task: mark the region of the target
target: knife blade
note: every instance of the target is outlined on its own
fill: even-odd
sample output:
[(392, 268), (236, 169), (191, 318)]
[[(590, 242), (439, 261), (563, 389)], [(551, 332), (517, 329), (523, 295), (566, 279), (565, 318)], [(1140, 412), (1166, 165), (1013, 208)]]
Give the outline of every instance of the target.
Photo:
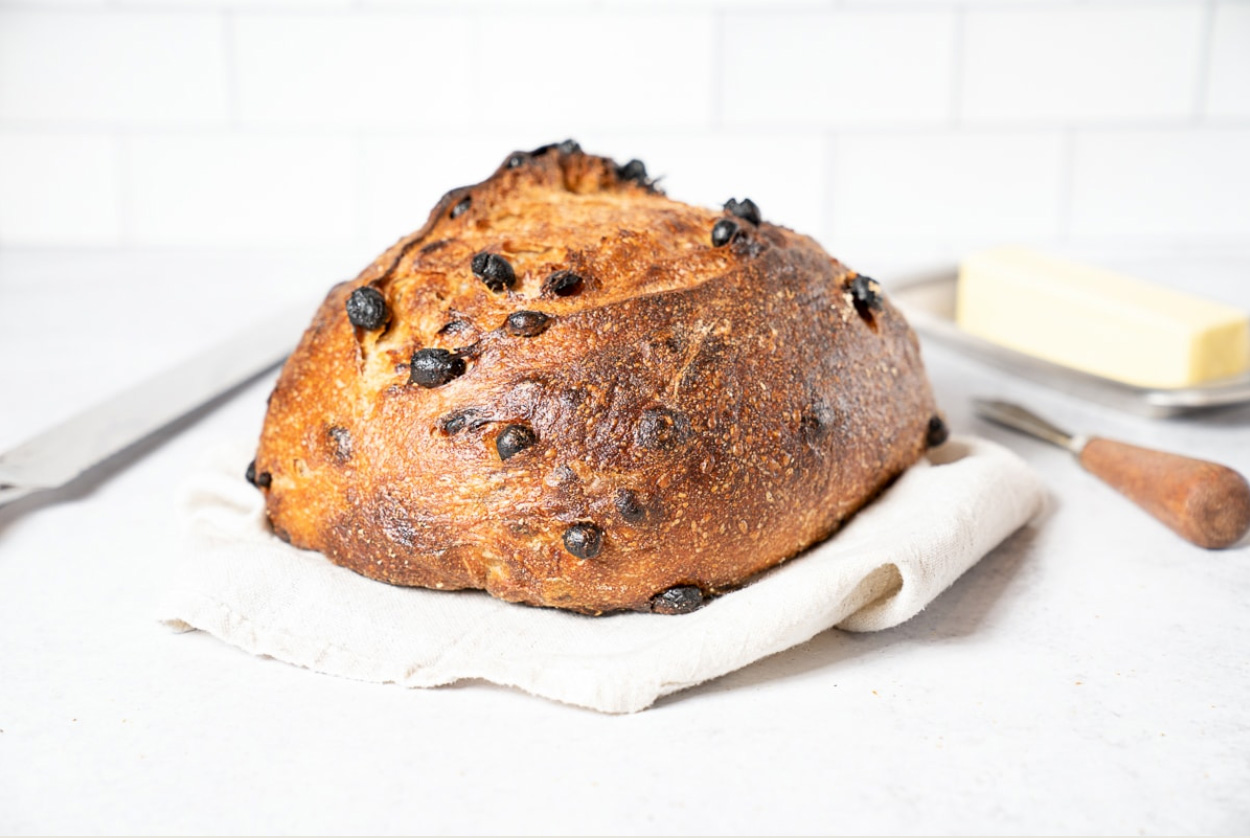
[(93, 466), (122, 451), (216, 397), (274, 368), (292, 351), (311, 318), (311, 306), (295, 306), (257, 324), (181, 364), (153, 376), (77, 414), (0, 455), (0, 506), (32, 493), (65, 486)]
[(1084, 437), (1074, 435), (1056, 426), (1042, 417), (1014, 403), (998, 400), (979, 398), (972, 399), (975, 412), (983, 418), (1022, 432), (1066, 449), (1078, 456), (1085, 443)]

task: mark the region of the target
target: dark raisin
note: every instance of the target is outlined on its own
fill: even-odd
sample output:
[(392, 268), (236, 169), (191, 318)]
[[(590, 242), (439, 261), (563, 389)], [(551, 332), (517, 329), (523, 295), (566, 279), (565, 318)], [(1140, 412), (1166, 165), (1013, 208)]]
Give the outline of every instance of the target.
[(248, 483), (254, 486), (258, 485), (257, 484), (256, 462), (254, 458), (248, 465), (245, 472), (245, 478)]
[(685, 442), (690, 433), (689, 419), (682, 413), (665, 408), (650, 408), (643, 411), (635, 431), (635, 443), (642, 447), (659, 450), (668, 450), (676, 447)]
[(557, 148), (560, 154), (565, 155), (569, 155), (580, 152), (581, 150), (580, 144), (575, 140), (571, 139), (567, 139), (560, 143)]
[(367, 285), (354, 290), (348, 298), (346, 304), (346, 309), (349, 320), (354, 326), (367, 330), (378, 330), (385, 324), (388, 317), (388, 309), (384, 296), (377, 290)]
[(551, 318), (542, 312), (530, 311), (517, 311), (507, 317), (504, 327), (507, 333), (515, 337), (534, 337), (543, 333), (549, 327)]
[(410, 382), (425, 388), (432, 388), (440, 386), (464, 374), (466, 367), (463, 359), (456, 354), (445, 349), (427, 348), (413, 352), (410, 363)]
[(465, 213), (471, 207), (471, 196), (465, 196), (453, 206), (449, 214), (450, 218), (454, 219)]
[(454, 435), (464, 430), (475, 430), (487, 424), (490, 420), (487, 412), (479, 408), (470, 407), (452, 412), (438, 419), (438, 428), (443, 432), (449, 435)]
[(751, 199), (747, 198), (741, 201), (731, 198), (724, 205), (724, 209), (733, 215), (743, 219), (757, 226), (761, 223), (759, 208)]
[(492, 291), (497, 293), (513, 286), (516, 281), (514, 270), (507, 260), (496, 254), (485, 252), (480, 252), (473, 257), (471, 264), (471, 269), (474, 275), (479, 279)]
[(548, 143), (536, 148), (529, 152), (530, 157), (538, 157), (546, 154), (557, 147), (556, 144)]
[(543, 290), (560, 296), (569, 296), (579, 292), (583, 282), (583, 277), (571, 271), (563, 270), (552, 274), (544, 281)]
[(857, 309), (866, 310), (878, 311), (882, 309), (883, 301), (878, 282), (866, 276), (857, 274), (852, 281), (850, 286), (853, 299)]
[(625, 521), (632, 523), (636, 523), (644, 519), (647, 511), (634, 491), (626, 489), (622, 489), (617, 491), (614, 497), (614, 504), (618, 512)]
[(272, 482), (272, 476), (270, 472), (266, 471), (262, 471), (257, 474), (256, 477), (255, 485), (262, 489), (266, 489), (270, 487)]
[(646, 167), (644, 163), (637, 159), (633, 159), (624, 165), (617, 167), (616, 173), (619, 180), (624, 181), (632, 181), (642, 185), (647, 185), (648, 181)]
[(705, 598), (702, 591), (699, 587), (691, 585), (683, 585), (670, 588), (654, 596), (651, 600), (651, 609), (653, 613), (669, 615), (675, 615), (689, 613), (699, 609), (705, 604)]
[(334, 455), (339, 461), (344, 461), (350, 458), (352, 450), (352, 440), (350, 432), (346, 428), (339, 426), (332, 426), (328, 428), (327, 433), (334, 445), (333, 450)]
[(578, 558), (587, 559), (593, 558), (601, 552), (603, 538), (603, 532), (595, 525), (588, 523), (578, 523), (567, 528), (563, 535), (563, 542), (567, 551)]
[(505, 427), (496, 438), (496, 449), (501, 459), (505, 461), (534, 445), (537, 441), (537, 437), (533, 430), (526, 425), (518, 424), (513, 424)]
[(509, 169), (517, 168), (521, 166), (525, 163), (528, 156), (523, 152), (516, 152), (508, 157), (505, 163), (505, 167)]
[(730, 219), (722, 218), (716, 222), (712, 229), (711, 236), (712, 247), (721, 247), (728, 244), (739, 230), (737, 223)]
[(944, 443), (949, 438), (949, 430), (943, 419), (936, 415), (931, 417), (928, 423), (926, 440), (929, 447), (936, 447)]

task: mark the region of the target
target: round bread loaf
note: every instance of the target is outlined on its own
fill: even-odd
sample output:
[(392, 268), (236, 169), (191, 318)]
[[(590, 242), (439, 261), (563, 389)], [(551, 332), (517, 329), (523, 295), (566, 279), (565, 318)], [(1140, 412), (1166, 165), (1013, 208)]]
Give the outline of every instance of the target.
[(268, 514), (277, 535), (366, 576), (393, 584), (441, 589), (480, 589), (505, 600), (596, 614), (625, 609), (671, 613), (687, 612), (823, 539), (944, 436), (913, 332), (873, 281), (843, 267), (809, 238), (761, 220), (752, 201), (730, 201), (722, 213), (674, 202), (652, 185), (643, 166), (587, 155), (572, 141), (510, 156), (486, 182), (447, 193), (422, 229), (393, 246), (356, 278), (333, 288), (280, 375), (270, 401), (251, 478), (265, 492)]

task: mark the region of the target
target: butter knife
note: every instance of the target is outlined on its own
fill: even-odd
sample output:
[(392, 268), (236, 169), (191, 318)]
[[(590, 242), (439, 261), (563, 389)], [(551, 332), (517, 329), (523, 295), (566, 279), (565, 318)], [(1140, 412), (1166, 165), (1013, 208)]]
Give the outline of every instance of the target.
[(1046, 441), (1072, 452), (1084, 468), (1124, 495), (1186, 540), (1209, 550), (1231, 546), (1250, 532), (1250, 485), (1237, 471), (1219, 464), (1103, 438), (1073, 435), (1019, 405), (998, 400), (972, 399), (976, 413), (983, 418)]
[(297, 306), (258, 324), (177, 366), (156, 375), (81, 412), (0, 455), (0, 506), (31, 494), (64, 486), (92, 467), (135, 444), (198, 407), (274, 368), (291, 352), (311, 317), (308, 306)]

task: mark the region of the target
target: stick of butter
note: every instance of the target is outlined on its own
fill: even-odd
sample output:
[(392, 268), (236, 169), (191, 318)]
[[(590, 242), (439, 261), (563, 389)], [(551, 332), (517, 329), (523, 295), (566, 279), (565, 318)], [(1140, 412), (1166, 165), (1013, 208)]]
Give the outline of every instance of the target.
[(957, 324), (968, 333), (1021, 352), (1100, 376), (1143, 387), (1176, 388), (1236, 375), (1250, 369), (1250, 315), (1230, 306), (1198, 298), (1098, 268), (1072, 263), (1022, 248), (999, 248), (971, 254), (960, 265), (957, 310)]

